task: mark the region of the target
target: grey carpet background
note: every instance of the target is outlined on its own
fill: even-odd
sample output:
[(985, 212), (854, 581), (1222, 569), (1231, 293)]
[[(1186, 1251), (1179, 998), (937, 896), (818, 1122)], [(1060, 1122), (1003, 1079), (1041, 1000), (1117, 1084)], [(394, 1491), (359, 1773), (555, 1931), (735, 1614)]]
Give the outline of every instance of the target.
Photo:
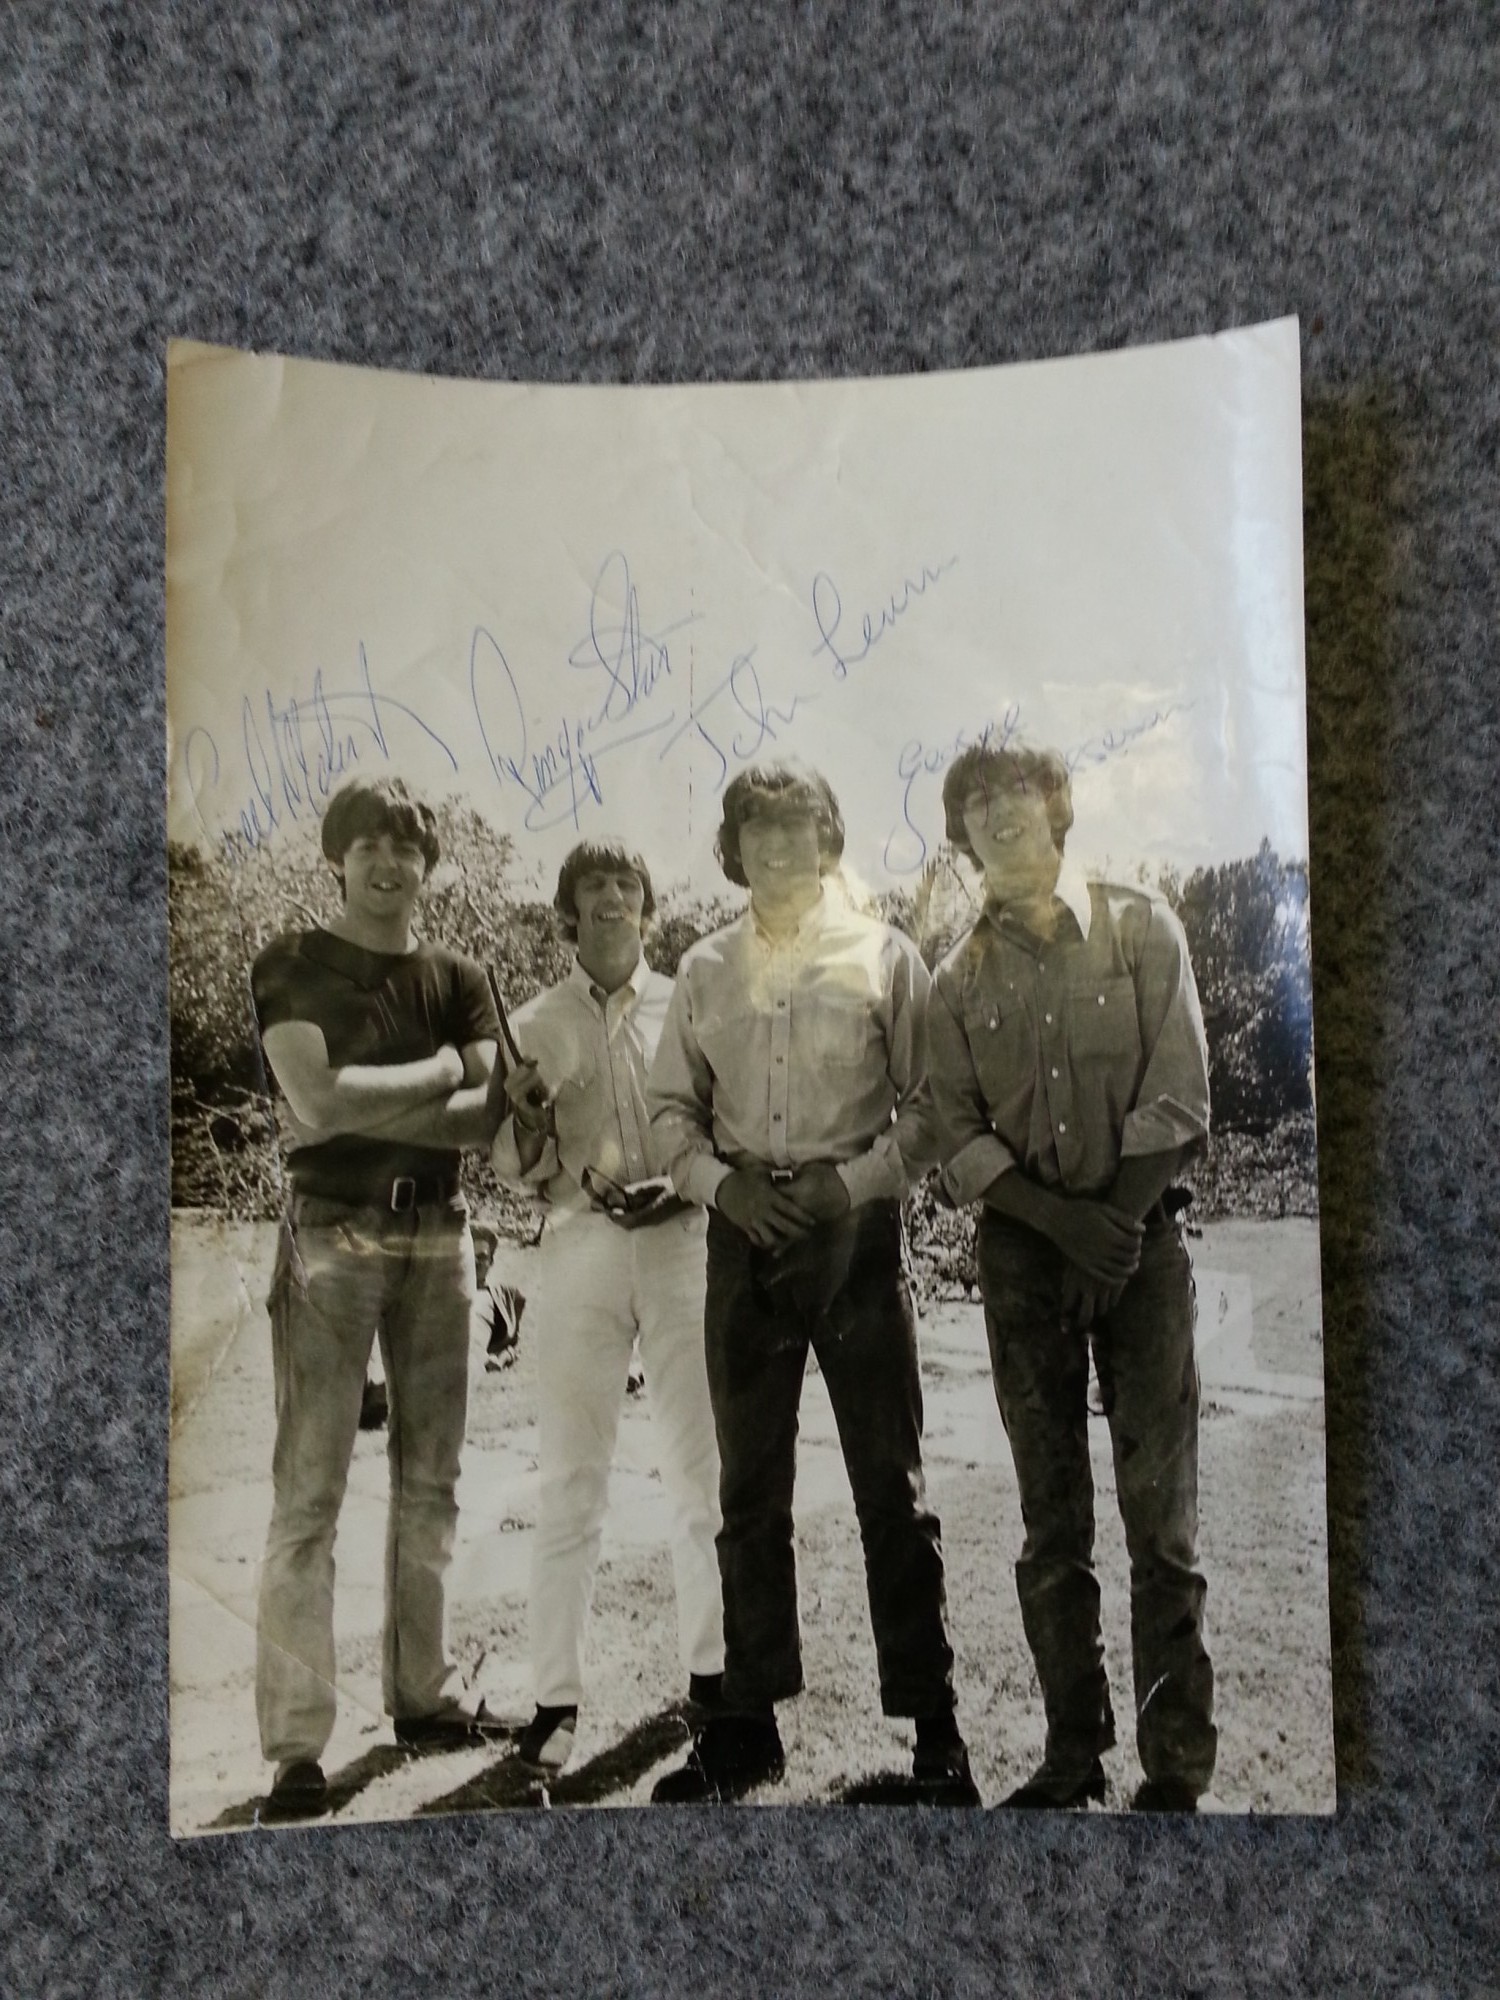
[[(10, 8), (0, 17), (0, 577), (3, 581), (0, 1268), (5, 1597), (0, 1642), (0, 1982), (8, 1993), (677, 1993), (1474, 1992), (1499, 1990), (1496, 1333), (1496, 840), (1500, 28), (1490, 5), (906, 4), (871, 11), (761, 6), (272, 4), (229, 12), (152, 4)], [(608, 382), (870, 373), (999, 362), (1213, 331), (1294, 310), (1303, 322), (1312, 833), (1340, 1812), (1333, 1822), (1175, 1824), (830, 1813), (500, 1818), (172, 1846), (166, 1836), (167, 1183), (162, 556), (165, 341), (170, 334), (455, 375)]]

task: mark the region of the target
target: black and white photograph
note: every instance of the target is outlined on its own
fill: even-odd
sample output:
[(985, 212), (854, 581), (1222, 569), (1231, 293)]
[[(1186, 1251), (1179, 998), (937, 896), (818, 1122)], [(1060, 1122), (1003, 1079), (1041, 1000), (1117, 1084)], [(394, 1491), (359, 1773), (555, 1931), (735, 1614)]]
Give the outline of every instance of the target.
[(451, 381), (176, 342), (167, 365), (167, 651), (172, 1193), (170, 1533), (171, 1831), (180, 1836), (511, 1809), (811, 1804), (937, 1811), (1320, 1814), (1335, 1810), (1309, 880), (1298, 324), (1283, 320), (1206, 338), (1050, 362), (874, 380), (601, 389)]

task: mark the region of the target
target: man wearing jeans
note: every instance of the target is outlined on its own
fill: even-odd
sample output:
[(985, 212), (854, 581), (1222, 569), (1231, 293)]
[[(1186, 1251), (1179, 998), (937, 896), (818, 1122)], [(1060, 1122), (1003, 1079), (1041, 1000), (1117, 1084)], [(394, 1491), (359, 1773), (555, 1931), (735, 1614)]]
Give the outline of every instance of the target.
[(1177, 1222), (1173, 1177), (1209, 1131), (1207, 1054), (1198, 998), (1181, 924), (1158, 895), (1087, 880), (1063, 858), (1073, 813), (1069, 772), (1057, 753), (984, 739), (954, 760), (943, 785), (948, 839), (984, 872), (987, 903), (979, 921), (937, 969), (929, 1015), (931, 1081), (948, 1157), (943, 1179), (959, 1203), (980, 1200), (979, 1269), (997, 1398), (1016, 1468), (1026, 1535), (1016, 1572), (1022, 1616), (1044, 1697), (1048, 1737), (1042, 1767), (1004, 1802), (1015, 1807), (1077, 1807), (1105, 1796), (1101, 1752), (1115, 1741), (1100, 1631), (1086, 1411), (1090, 1341), (1108, 1423), (1131, 1568), (1132, 1644), (1138, 1744), (1145, 1780), (1133, 1798), (1136, 1808), (1193, 1810), (1214, 1773), (1213, 1675), (1204, 1641), (1204, 1584), (1196, 1559), (1198, 1404), (1192, 1272)]
[(321, 830), (322, 849), (339, 883), (343, 907), (328, 925), (279, 937), (255, 961), (251, 982), (266, 1055), (291, 1112), (290, 1194), (270, 1297), (277, 1416), (273, 1508), (259, 1599), (256, 1695), (263, 1754), (276, 1767), (269, 1814), (291, 1818), (321, 1811), (328, 1787), (319, 1761), (334, 1727), (333, 1550), (372, 1345), (379, 1336), (389, 1394), (389, 1496), (381, 1679), (398, 1741), (411, 1746), (473, 1740), (489, 1720), (465, 1693), (446, 1639), (445, 1583), (457, 1525), (455, 1491), (465, 1424), (473, 1254), (458, 1180), (459, 1146), (481, 1143), (494, 1118), (487, 1091), (499, 1028), (481, 970), (469, 961), (415, 936), (413, 913), (440, 848), (433, 815), (398, 779), (351, 780), (330, 801)]
[(792, 1514), (798, 1408), (809, 1348), (816, 1353), (835, 1414), (862, 1535), (884, 1713), (917, 1719), (914, 1779), (945, 1800), (977, 1799), (955, 1717), (939, 1523), (926, 1501), (921, 1455), (922, 1403), (911, 1298), (902, 1272), (900, 1198), (935, 1157), (922, 1028), (929, 976), (910, 940), (850, 909), (833, 875), (844, 845), (843, 821), (827, 780), (791, 765), (749, 766), (725, 790), (718, 850), (727, 878), (751, 891), (746, 915), (686, 953), (650, 1080), (654, 1139), (681, 1195), (710, 1209), (705, 1324), (709, 1380), (722, 1464), (719, 1551), (725, 1619), (724, 1709), (701, 1730), (685, 1767), (660, 1780), (653, 1797), (664, 1804), (737, 1798), (782, 1775), (783, 1751), (773, 1709), (803, 1687)]

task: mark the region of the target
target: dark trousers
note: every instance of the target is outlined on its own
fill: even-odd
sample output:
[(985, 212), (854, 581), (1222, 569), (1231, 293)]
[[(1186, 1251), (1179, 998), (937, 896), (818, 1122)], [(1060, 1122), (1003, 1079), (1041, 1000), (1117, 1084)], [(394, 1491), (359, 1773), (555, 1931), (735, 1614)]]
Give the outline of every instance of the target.
[(724, 1601), (726, 1706), (733, 1712), (757, 1713), (803, 1688), (792, 1506), (799, 1404), (809, 1347), (816, 1353), (832, 1403), (861, 1533), (884, 1713), (902, 1716), (934, 1715), (951, 1705), (953, 1655), (947, 1638), (940, 1525), (927, 1504), (921, 1458), (922, 1403), (913, 1309), (902, 1268), (899, 1206), (876, 1201), (819, 1230), (780, 1257), (761, 1252), (717, 1212), (710, 1215), (706, 1305), (706, 1359), (720, 1455), (722, 1527), (717, 1542)]
[[(1159, 1215), (1148, 1220), (1139, 1267), (1116, 1307), (1091, 1336), (1110, 1439), (1130, 1563), (1133, 1667), (1139, 1755), (1148, 1779), (1177, 1778), (1206, 1790), (1214, 1769), (1213, 1673), (1204, 1642), (1204, 1580), (1196, 1566), (1199, 1385), (1194, 1350), (1195, 1297), (1190, 1263), (1178, 1226)], [(1087, 1431), (1088, 1335), (1061, 1328), (1064, 1258), (1046, 1238), (1020, 1224), (985, 1210), (979, 1229), (979, 1265), (995, 1387), (1018, 1478), (1026, 1539), (1015, 1570), (1023, 1621), (1045, 1699), (1049, 1762), (1077, 1769), (1114, 1741), (1099, 1622), (1099, 1589), (1093, 1566), (1094, 1500)]]

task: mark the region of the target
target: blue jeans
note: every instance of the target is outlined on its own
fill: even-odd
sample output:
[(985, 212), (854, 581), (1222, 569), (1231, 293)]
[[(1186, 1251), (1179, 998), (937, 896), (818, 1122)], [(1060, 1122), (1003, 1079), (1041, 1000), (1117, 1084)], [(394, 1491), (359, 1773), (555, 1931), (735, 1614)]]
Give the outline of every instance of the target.
[(944, 1574), (939, 1521), (927, 1505), (921, 1458), (922, 1401), (912, 1303), (901, 1265), (900, 1208), (890, 1201), (869, 1203), (778, 1257), (759, 1251), (717, 1212), (710, 1214), (706, 1306), (707, 1370), (720, 1454), (722, 1527), (717, 1540), (724, 1604), (726, 1706), (733, 1712), (758, 1713), (803, 1688), (792, 1506), (799, 1404), (809, 1347), (815, 1352), (829, 1392), (860, 1526), (884, 1713), (901, 1716), (933, 1715), (951, 1705), (953, 1656), (945, 1628)]
[(432, 1715), (461, 1692), (461, 1679), (446, 1642), (445, 1587), (457, 1523), (456, 1487), (466, 1418), (469, 1315), (476, 1282), (466, 1206), (460, 1198), (395, 1212), (297, 1194), (283, 1223), (270, 1298), (277, 1427), (273, 1465), (274, 1501), (259, 1597), (256, 1694), (263, 1755), (275, 1764), (320, 1757), (336, 1721), (333, 1546), (358, 1424), (366, 1366), (378, 1333), (389, 1395), (388, 1452), (391, 1491), (387, 1524), (382, 1680), (385, 1706), (396, 1718)]
[[(1181, 1778), (1201, 1793), (1211, 1781), (1216, 1755), (1212, 1669), (1204, 1643), (1204, 1583), (1196, 1558), (1199, 1383), (1194, 1351), (1195, 1297), (1191, 1267), (1180, 1229), (1159, 1214), (1148, 1219), (1139, 1266), (1114, 1310), (1092, 1332), (1093, 1353), (1112, 1444), (1119, 1503), (1130, 1561), (1133, 1667), (1139, 1755), (1148, 1779)], [(1088, 1335), (1061, 1328), (1064, 1258), (1046, 1237), (985, 1209), (979, 1226), (979, 1267), (995, 1388), (1017, 1475), (1026, 1536), (1016, 1572), (1021, 1611), (1047, 1709), (1048, 1759), (1064, 1770), (1086, 1765), (1114, 1739), (1099, 1620), (1099, 1589), (1093, 1566), (1094, 1498), (1087, 1429)]]

